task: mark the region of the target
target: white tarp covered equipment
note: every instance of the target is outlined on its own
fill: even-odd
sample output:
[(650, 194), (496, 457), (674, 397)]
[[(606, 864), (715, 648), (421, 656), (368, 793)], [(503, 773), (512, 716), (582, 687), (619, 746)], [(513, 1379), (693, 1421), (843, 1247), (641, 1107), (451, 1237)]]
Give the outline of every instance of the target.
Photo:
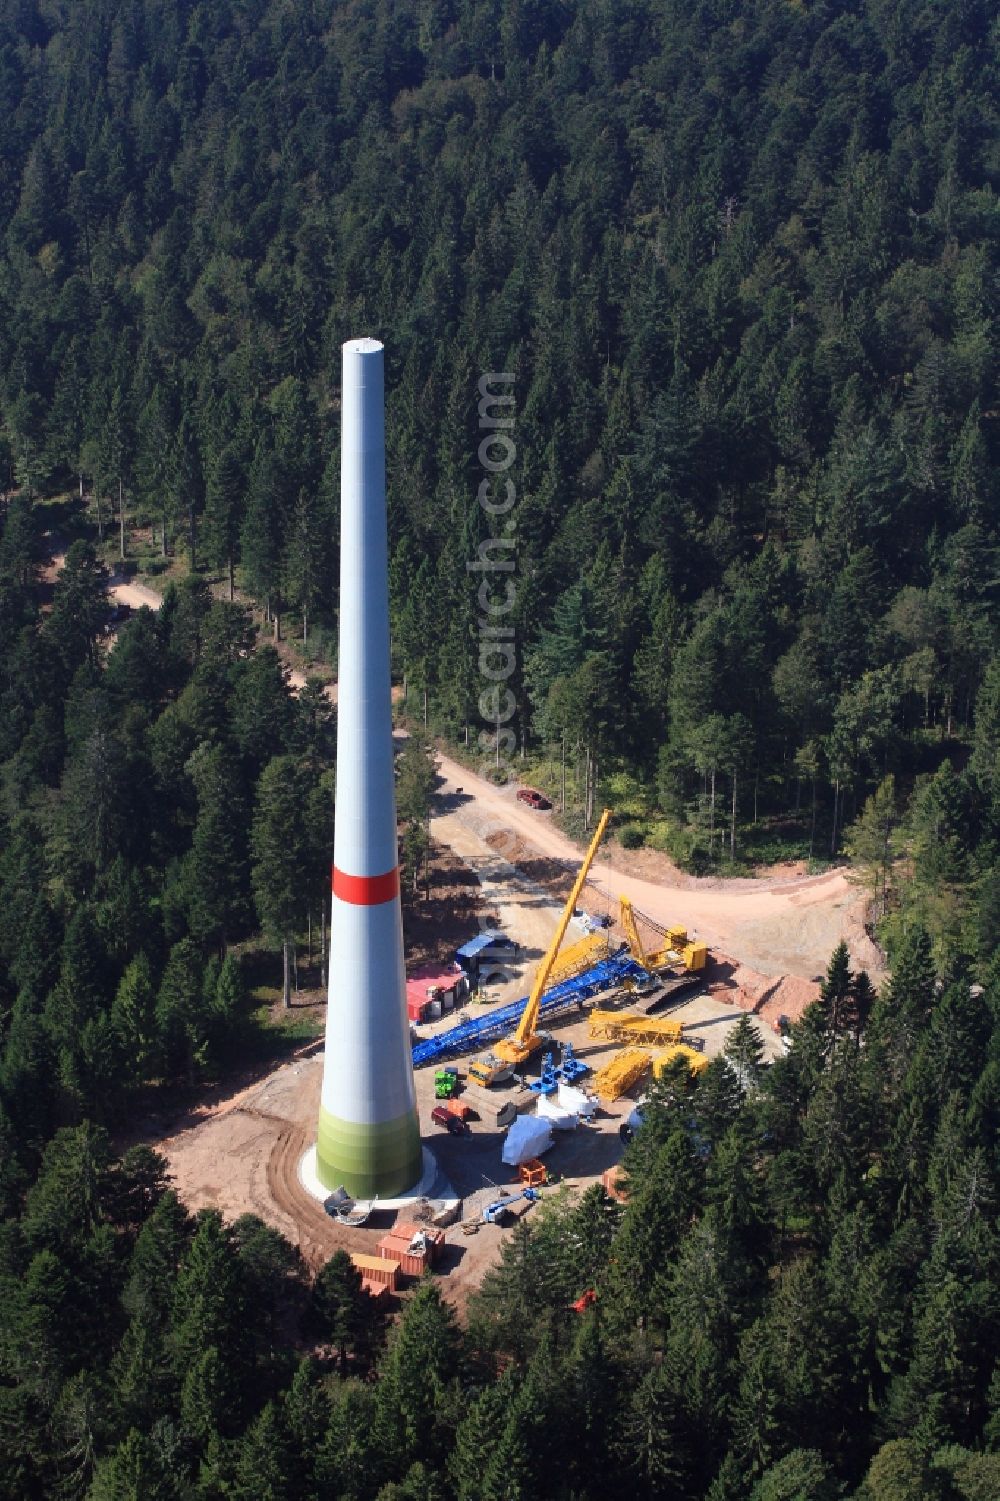
[(502, 1154), (502, 1160), (506, 1165), (515, 1166), (541, 1155), (551, 1147), (553, 1143), (551, 1124), (536, 1117), (519, 1116), (509, 1128)]
[(546, 1120), (555, 1131), (575, 1129), (579, 1123), (579, 1117), (577, 1113), (563, 1109), (556, 1101), (545, 1096), (540, 1096), (536, 1112), (536, 1117)]
[(557, 1094), (558, 1104), (563, 1111), (588, 1119), (592, 1118), (598, 1107), (597, 1099), (572, 1085), (560, 1081)]

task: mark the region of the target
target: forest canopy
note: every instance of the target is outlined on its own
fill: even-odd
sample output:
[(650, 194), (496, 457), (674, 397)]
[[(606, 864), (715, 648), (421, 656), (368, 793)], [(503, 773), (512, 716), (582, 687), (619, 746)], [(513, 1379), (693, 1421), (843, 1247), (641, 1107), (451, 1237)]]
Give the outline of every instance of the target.
[[(999, 1494), (1000, 669), (998, 665), (997, 30), (986, 0), (577, 0), (210, 0), (0, 0), (0, 1300), (0, 1497), (394, 1501), (653, 1496), (695, 1501), (984, 1501)], [(478, 380), (510, 373), (516, 441), (516, 727), (540, 771), (565, 747), (591, 798), (601, 777), (631, 831), (698, 870), (791, 851), (810, 860), (847, 851), (868, 887), (893, 974), (878, 993), (838, 950), (818, 1001), (766, 1072), (747, 1028), (698, 1082), (668, 1075), (625, 1157), (628, 1202), (558, 1200), (515, 1232), (464, 1321), (424, 1284), (388, 1337), (341, 1258), (312, 1282), (293, 1250), (261, 1221), (185, 1213), (154, 1154), (112, 1144), (129, 1112), (160, 1089), (193, 1089), (228, 1065), (248, 1007), (242, 944), (288, 949), (326, 902), (335, 723), (318, 683), (292, 695), (280, 655), (258, 642), (251, 609), (328, 657), (337, 619), (339, 344), (362, 332), (385, 340), (394, 665), (438, 732), (457, 740), (481, 722), (477, 588), (466, 566), (490, 534), (478, 489)], [(160, 611), (138, 611), (106, 650), (107, 565), (117, 557), (169, 577)], [(66, 515), (77, 525), (56, 578), (50, 563)], [(415, 811), (407, 858), (423, 853)]]
[[(337, 5), (18, 4), (0, 7), (5, 148), (0, 191), (6, 253), (0, 283), (0, 399), (13, 475), (37, 491), (80, 475), (111, 512), (121, 484), (128, 512), (199, 566), (234, 570), (266, 610), (335, 621), (339, 342), (361, 331), (385, 338), (388, 352), (393, 627), (398, 667), (450, 734), (477, 718), (476, 600), (466, 569), (486, 531), (476, 492), (476, 383), (483, 371), (510, 371), (516, 400), (518, 726), (534, 743), (558, 741), (637, 774), (652, 805), (684, 824), (715, 774), (758, 816), (821, 801), (808, 852), (837, 851), (839, 830), (888, 771), (910, 780), (937, 768), (936, 737), (967, 733), (996, 637), (996, 55), (989, 6), (979, 3), (681, 5), (668, 3)], [(682, 859), (717, 860), (714, 829), (673, 842)]]

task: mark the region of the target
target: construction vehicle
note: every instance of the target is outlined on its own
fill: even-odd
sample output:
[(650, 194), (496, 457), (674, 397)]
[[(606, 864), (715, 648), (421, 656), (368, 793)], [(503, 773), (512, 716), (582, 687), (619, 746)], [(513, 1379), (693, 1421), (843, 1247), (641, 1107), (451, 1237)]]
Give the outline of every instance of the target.
[(435, 1099), (450, 1099), (458, 1087), (458, 1070), (453, 1067), (438, 1069), (435, 1074), (434, 1084), (435, 1088)]
[(523, 1199), (529, 1202), (537, 1201), (540, 1196), (537, 1188), (526, 1186), (518, 1192), (501, 1198), (485, 1206), (482, 1213), (483, 1222), (489, 1224), (497, 1224), (504, 1218), (510, 1207), (516, 1202)]
[(593, 838), (585, 856), (559, 920), (553, 940), (539, 967), (521, 1019), (512, 1036), (497, 1043), (494, 1051), (500, 1059), (513, 1065), (523, 1064), (547, 1039), (536, 1031), (541, 999), (558, 956), (560, 947), (611, 815), (611, 809), (604, 809)]
[(469, 1065), (468, 1076), (471, 1081), (485, 1088), (497, 1083), (510, 1081), (514, 1072), (514, 1063), (500, 1058), (494, 1051), (476, 1059)]
[[(607, 955), (609, 942), (605, 933), (588, 935), (588, 936), (559, 953), (546, 978), (546, 989), (562, 984), (586, 972)], [(495, 1051), (476, 1059), (469, 1067), (469, 1077), (485, 1087), (510, 1080), (515, 1064), (496, 1055), (502, 1050), (499, 1046)], [(537, 1034), (541, 1041), (550, 1041), (548, 1034)]]
[[(497, 1040), (507, 1036), (521, 1019), (528, 998), (523, 998), (482, 1014), (468, 1015), (445, 1031), (415, 1041), (412, 1054), (414, 1066), (437, 1065), (444, 1060), (494, 1046)], [(539, 1015), (544, 1017), (582, 1011), (587, 1002), (599, 994), (616, 993), (630, 980), (641, 980), (647, 973), (631, 956), (623, 945), (620, 952), (609, 956), (574, 978), (547, 988), (540, 1002)]]
[(465, 1135), (466, 1131), (465, 1121), (449, 1110), (447, 1106), (443, 1105), (434, 1107), (431, 1112), (431, 1121), (445, 1128), (451, 1135)]
[[(687, 930), (682, 927), (664, 928), (646, 914), (638, 911), (627, 897), (620, 895), (619, 900), (621, 924), (632, 956), (649, 971), (678, 966), (689, 972), (698, 972), (704, 969), (707, 961), (707, 947), (704, 943), (689, 941)], [(640, 939), (637, 917), (661, 939), (660, 948), (648, 952)]]

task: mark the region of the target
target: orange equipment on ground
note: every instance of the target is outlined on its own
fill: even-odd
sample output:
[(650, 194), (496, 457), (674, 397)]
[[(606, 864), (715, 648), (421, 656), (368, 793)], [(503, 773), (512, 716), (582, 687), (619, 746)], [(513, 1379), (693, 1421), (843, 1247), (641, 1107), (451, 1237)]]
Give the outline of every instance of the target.
[(519, 1165), (517, 1171), (518, 1182), (532, 1187), (543, 1186), (547, 1183), (547, 1170), (544, 1164), (538, 1159), (529, 1159)]
[(395, 1264), (405, 1276), (419, 1277), (428, 1268), (434, 1266), (445, 1244), (445, 1236), (441, 1230), (411, 1223), (397, 1223), (378, 1244), (380, 1257)]
[(400, 1265), (399, 1261), (385, 1256), (372, 1256), (360, 1253), (351, 1253), (351, 1260), (356, 1269), (362, 1274), (362, 1289), (377, 1298), (386, 1292), (394, 1292), (397, 1287)]
[(591, 1011), (588, 1026), (591, 1039), (639, 1045), (652, 1045), (667, 1046), (680, 1043), (684, 1029), (680, 1022), (666, 1018), (657, 1018), (634, 1012), (620, 1012), (596, 1008)]
[(708, 1067), (710, 1061), (703, 1053), (688, 1045), (681, 1043), (669, 1047), (653, 1058), (653, 1075), (659, 1078), (667, 1067), (678, 1058), (683, 1058), (687, 1063), (691, 1075), (696, 1077)]
[(627, 1188), (624, 1179), (621, 1175), (621, 1165), (615, 1165), (605, 1170), (600, 1179), (605, 1192), (614, 1202), (623, 1203), (627, 1201)]

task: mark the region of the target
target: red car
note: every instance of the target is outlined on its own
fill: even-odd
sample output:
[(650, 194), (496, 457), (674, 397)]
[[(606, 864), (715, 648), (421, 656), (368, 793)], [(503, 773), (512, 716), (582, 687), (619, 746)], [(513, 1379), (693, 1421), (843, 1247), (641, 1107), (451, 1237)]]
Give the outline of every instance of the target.
[(547, 810), (551, 808), (551, 802), (539, 790), (528, 787), (517, 789), (516, 798), (537, 810)]
[(443, 1126), (452, 1134), (464, 1135), (466, 1130), (464, 1123), (459, 1117), (442, 1106), (438, 1106), (431, 1111), (431, 1120), (435, 1123)]

